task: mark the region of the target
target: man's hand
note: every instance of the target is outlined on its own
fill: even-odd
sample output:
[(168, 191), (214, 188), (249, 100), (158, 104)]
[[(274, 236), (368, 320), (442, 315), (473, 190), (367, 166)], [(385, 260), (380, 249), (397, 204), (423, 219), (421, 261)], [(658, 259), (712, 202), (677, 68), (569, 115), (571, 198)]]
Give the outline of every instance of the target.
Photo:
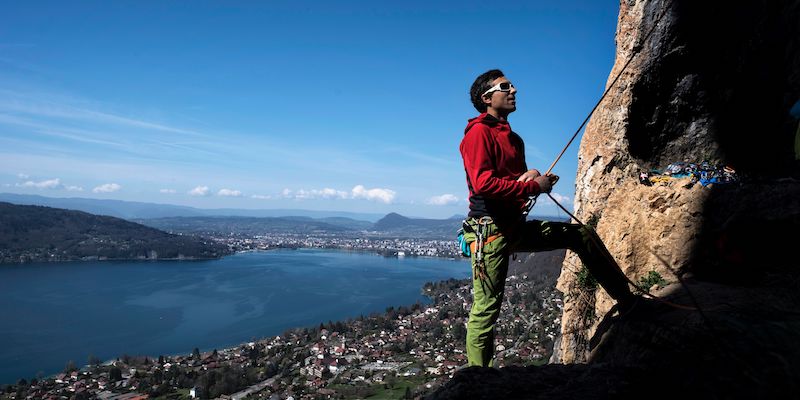
[(542, 175), (540, 173), (537, 169), (532, 169), (527, 171), (518, 178), (517, 181), (526, 182), (534, 179)]
[(558, 181), (559, 177), (556, 175), (548, 173), (547, 175), (543, 176), (539, 176), (534, 179), (539, 186), (541, 193), (548, 193), (552, 190), (552, 186)]

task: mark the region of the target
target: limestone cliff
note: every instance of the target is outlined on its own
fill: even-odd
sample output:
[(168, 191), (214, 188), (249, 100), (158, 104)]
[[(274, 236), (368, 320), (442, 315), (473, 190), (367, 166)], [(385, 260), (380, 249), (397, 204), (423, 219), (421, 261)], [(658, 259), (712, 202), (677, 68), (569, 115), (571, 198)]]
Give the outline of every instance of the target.
[[(627, 275), (635, 282), (654, 270), (668, 282), (678, 282), (678, 275), (719, 282), (755, 283), (767, 272), (797, 266), (783, 264), (781, 259), (789, 261), (796, 232), (786, 235), (778, 228), (797, 228), (800, 220), (800, 201), (793, 141), (798, 122), (788, 112), (800, 96), (800, 6), (797, 1), (752, 1), (742, 2), (662, 0), (621, 1), (616, 39), (618, 54), (609, 78), (610, 84), (637, 48), (641, 49), (590, 119), (580, 145), (575, 205), (576, 216), (583, 221), (595, 220), (598, 233)], [(589, 290), (577, 280), (581, 262), (573, 254), (567, 258), (557, 287), (566, 295), (561, 341), (556, 360), (567, 363), (588, 361), (590, 337), (613, 304), (602, 290)], [(742, 178), (741, 184), (707, 188), (678, 180), (650, 187), (638, 183), (639, 172), (662, 167), (677, 161), (703, 162), (732, 166)], [(644, 42), (644, 36), (656, 25), (652, 35)], [(654, 25), (663, 11), (665, 17)]]
[[(635, 282), (646, 276), (660, 276), (664, 281), (645, 289), (655, 295), (620, 313), (601, 288), (596, 287), (575, 255), (566, 257), (557, 286), (564, 294), (562, 329), (551, 364), (540, 367), (466, 368), (430, 397), (434, 399), (489, 398), (670, 398), (690, 394), (702, 398), (799, 398), (800, 394), (800, 260), (795, 252), (800, 224), (800, 169), (794, 143), (799, 121), (789, 113), (800, 97), (800, 0), (770, 0), (733, 2), (717, 0), (624, 0), (620, 2), (616, 61), (609, 77), (609, 85), (634, 52), (641, 49), (591, 118), (580, 144), (575, 207), (577, 218), (592, 224), (628, 277)], [(680, 161), (705, 162), (733, 167), (741, 180), (736, 184), (703, 186), (686, 179), (674, 179), (648, 186), (639, 183), (639, 173)], [(644, 37), (655, 26), (652, 36)]]

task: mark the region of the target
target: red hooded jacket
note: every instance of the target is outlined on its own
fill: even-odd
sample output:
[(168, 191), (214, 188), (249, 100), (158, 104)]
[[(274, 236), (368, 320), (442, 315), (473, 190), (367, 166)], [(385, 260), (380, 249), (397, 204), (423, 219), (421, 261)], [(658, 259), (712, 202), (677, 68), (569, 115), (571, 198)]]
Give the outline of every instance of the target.
[(512, 131), (507, 121), (502, 121), (486, 113), (469, 120), (465, 131), (465, 135), (460, 144), (460, 151), (463, 159), (469, 191), (470, 217), (491, 216), (498, 225), (516, 222), (522, 217), (523, 207), (528, 197), (540, 193), (539, 185), (534, 181), (520, 182), (515, 180), (528, 170), (525, 160), (524, 145), (522, 138)]

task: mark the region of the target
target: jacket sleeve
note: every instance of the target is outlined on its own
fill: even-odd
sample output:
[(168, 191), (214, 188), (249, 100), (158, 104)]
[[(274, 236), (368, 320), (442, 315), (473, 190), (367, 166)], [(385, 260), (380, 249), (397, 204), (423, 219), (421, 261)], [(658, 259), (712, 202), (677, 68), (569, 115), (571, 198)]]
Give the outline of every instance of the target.
[(497, 174), (491, 138), (491, 134), (488, 129), (480, 124), (476, 124), (466, 134), (461, 143), (460, 148), (468, 181), (471, 186), (473, 194), (484, 196), (488, 198), (511, 199), (518, 199), (537, 194), (541, 191), (536, 181), (520, 182), (513, 179), (499, 178)]

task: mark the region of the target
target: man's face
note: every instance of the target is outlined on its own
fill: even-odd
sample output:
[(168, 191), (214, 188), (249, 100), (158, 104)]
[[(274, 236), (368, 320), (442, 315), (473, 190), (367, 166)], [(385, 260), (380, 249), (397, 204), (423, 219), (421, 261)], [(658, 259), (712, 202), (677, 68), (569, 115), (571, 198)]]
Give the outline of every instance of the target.
[(500, 77), (492, 81), (492, 91), (483, 96), (483, 100), (487, 107), (493, 109), (499, 113), (505, 115), (507, 115), (516, 110), (516, 89), (511, 85), (507, 90), (497, 87), (505, 83), (510, 85), (510, 81), (505, 77)]

